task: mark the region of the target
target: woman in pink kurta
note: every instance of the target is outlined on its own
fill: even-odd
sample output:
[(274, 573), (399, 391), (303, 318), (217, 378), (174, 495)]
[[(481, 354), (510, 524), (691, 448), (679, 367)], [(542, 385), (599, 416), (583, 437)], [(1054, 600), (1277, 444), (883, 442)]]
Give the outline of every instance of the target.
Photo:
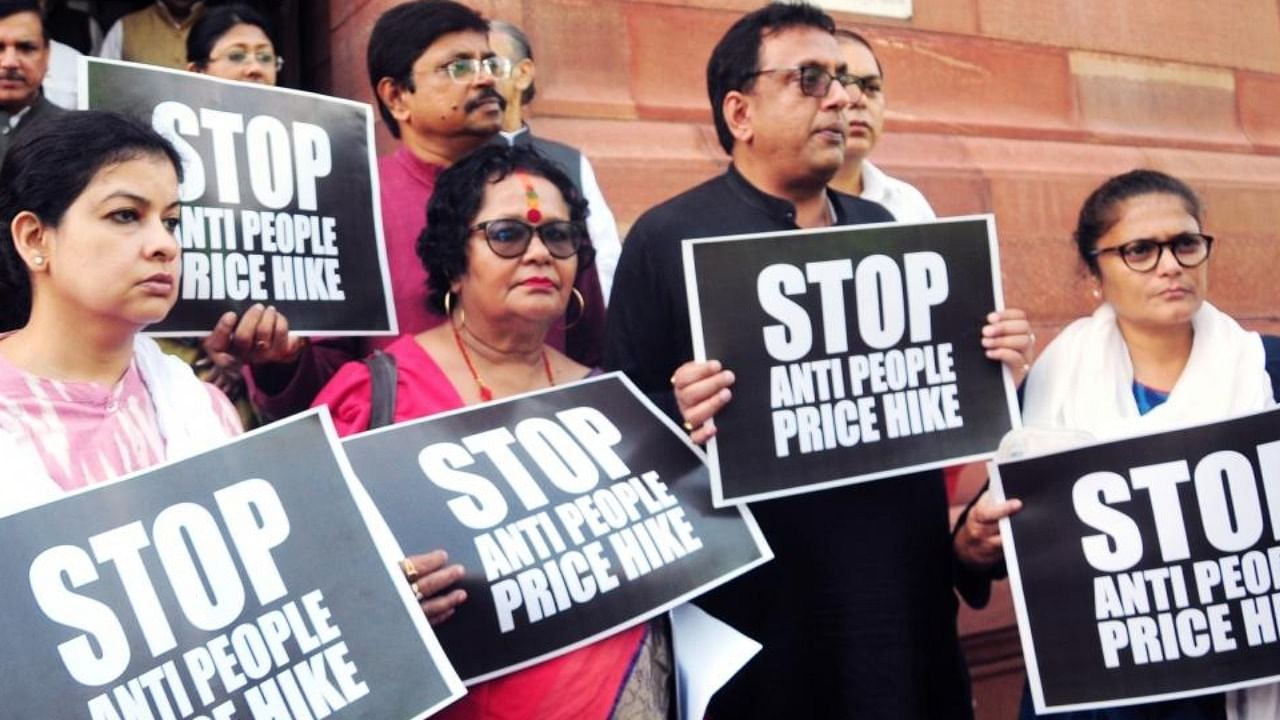
[(55, 116), (11, 147), (0, 170), (0, 345), (0, 455), (9, 467), (0, 477), (0, 512), (11, 513), (82, 487), (200, 451), (240, 432), (238, 420), (224, 395), (197, 380), (182, 362), (163, 355), (152, 341), (137, 334), (146, 326), (163, 318), (177, 298), (180, 247), (175, 237), (180, 160), (170, 144), (145, 124), (111, 113), (89, 112)]
[[(545, 343), (549, 327), (566, 313), (576, 274), (588, 267), (592, 254), (583, 222), (587, 205), (571, 182), (549, 161), (525, 148), (485, 147), (441, 174), (428, 208), (427, 228), (418, 244), (418, 253), (428, 272), (428, 303), (449, 321), (417, 335), (402, 337), (386, 349), (396, 360), (396, 395), (393, 421), (404, 421), (579, 379), (591, 372)], [(611, 717), (665, 717), (666, 691), (663, 682), (655, 692), (638, 691), (627, 681), (645, 675), (633, 672), (646, 648), (647, 626), (638, 626), (537, 665), (469, 688), (469, 694), (441, 714), (450, 720), (517, 718), (600, 720)], [(439, 552), (408, 557), (406, 570), (432, 623), (444, 622), (467, 597), (462, 589), (447, 590), (465, 574)], [(345, 365), (315, 400), (329, 406), (341, 434), (363, 431), (370, 426), (372, 393), (369, 367), (362, 362)]]

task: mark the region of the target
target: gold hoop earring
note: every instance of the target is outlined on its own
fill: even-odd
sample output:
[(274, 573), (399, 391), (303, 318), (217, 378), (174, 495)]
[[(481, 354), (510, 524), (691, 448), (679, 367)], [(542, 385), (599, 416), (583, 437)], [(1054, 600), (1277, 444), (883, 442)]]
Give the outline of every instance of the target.
[[(567, 322), (564, 326), (566, 330), (575, 326), (584, 318), (587, 307), (587, 304), (583, 295), (578, 288), (574, 287), (572, 290), (572, 297), (576, 298), (581, 308), (572, 322)], [(566, 309), (565, 317), (568, 318), (569, 316), (568, 310)]]
[[(453, 324), (452, 302), (452, 298), (455, 294), (453, 290), (448, 290), (444, 296), (443, 303), (446, 318)], [(458, 319), (456, 325), (459, 327), (465, 327), (465, 309), (459, 306)]]
[[(449, 290), (444, 297), (443, 302), (446, 317), (452, 322), (453, 318), (452, 307), (452, 299), (455, 294), (453, 290)], [(465, 310), (459, 305), (458, 322), (458, 326), (465, 326)]]

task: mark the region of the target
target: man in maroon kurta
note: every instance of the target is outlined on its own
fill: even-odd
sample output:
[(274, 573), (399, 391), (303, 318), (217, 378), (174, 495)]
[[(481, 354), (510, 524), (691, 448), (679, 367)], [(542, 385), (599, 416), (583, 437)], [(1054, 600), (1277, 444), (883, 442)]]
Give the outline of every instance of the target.
[[(417, 240), (426, 223), (426, 207), (439, 172), (492, 139), (500, 130), (505, 102), (495, 89), (495, 74), (509, 73), (509, 66), (488, 47), (488, 22), (468, 8), (450, 0), (421, 0), (393, 7), (377, 22), (369, 40), (367, 65), (379, 112), (400, 147), (378, 161), (384, 236), (400, 332), (417, 333), (444, 322), (444, 318), (426, 309), (426, 273), (416, 253)], [(318, 342), (305, 350), (296, 364), (253, 367), (251, 399), (262, 414), (271, 419), (303, 410), (342, 363), (360, 357), (367, 347), (381, 348), (395, 338), (378, 338), (367, 344), (350, 341)], [(584, 365), (598, 366), (603, 352), (604, 304), (598, 276), (593, 268), (580, 274), (576, 285), (586, 304), (568, 331), (561, 323), (548, 334), (548, 342)]]

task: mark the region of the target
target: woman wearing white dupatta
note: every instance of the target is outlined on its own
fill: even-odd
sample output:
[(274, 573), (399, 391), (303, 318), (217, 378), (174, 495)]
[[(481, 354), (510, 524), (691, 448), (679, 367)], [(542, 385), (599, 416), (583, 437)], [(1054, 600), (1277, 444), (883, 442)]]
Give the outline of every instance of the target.
[[(1082, 432), (1099, 439), (1154, 432), (1265, 409), (1275, 404), (1262, 339), (1205, 301), (1207, 263), (1214, 238), (1201, 233), (1201, 205), (1193, 191), (1180, 181), (1157, 171), (1137, 170), (1108, 180), (1084, 202), (1075, 236), (1079, 253), (1094, 281), (1093, 296), (1103, 302), (1091, 316), (1073, 321), (1046, 349), (1026, 379), (1023, 413), (1025, 431), (1049, 430)], [(1054, 718), (1102, 720), (1202, 720), (1226, 717), (1230, 720), (1269, 720), (1280, 717), (1275, 685), (1229, 693), (1225, 705), (1218, 695), (1146, 705), (1055, 714)], [(965, 547), (973, 564), (993, 566), (1002, 558), (996, 521), (1021, 509), (1018, 499), (997, 504), (984, 497), (969, 513), (957, 536), (957, 548)], [(1036, 717), (1025, 694), (1021, 718)]]
[(186, 457), (223, 441), (241, 431), (232, 406), (218, 390), (199, 381), (182, 362), (163, 355), (154, 342), (138, 333), (165, 316), (177, 300), (180, 250), (176, 234), (181, 160), (170, 143), (145, 124), (107, 112), (77, 112), (55, 117), (11, 147), (0, 170), (0, 455), (8, 470), (0, 475), (0, 515), (13, 513), (71, 491), (168, 460)]

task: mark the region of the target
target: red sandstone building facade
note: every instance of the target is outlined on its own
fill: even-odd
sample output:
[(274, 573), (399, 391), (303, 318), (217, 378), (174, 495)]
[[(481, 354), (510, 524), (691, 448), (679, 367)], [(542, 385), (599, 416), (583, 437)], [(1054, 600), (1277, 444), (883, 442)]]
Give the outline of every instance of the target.
[[(1220, 307), (1254, 329), (1280, 334), (1280, 284), (1276, 281), (1280, 218), (1280, 0), (914, 0), (913, 16), (904, 20), (832, 11), (837, 20), (870, 36), (885, 68), (889, 112), (885, 139), (872, 157), (878, 165), (920, 187), (940, 215), (994, 212), (999, 231), (1006, 302), (1028, 310), (1042, 341), (1093, 306), (1069, 236), (1084, 195), (1106, 177), (1136, 167), (1154, 167), (1184, 178), (1202, 194), (1206, 204), (1206, 230), (1219, 238), (1214, 247), (1209, 297)], [(480, 12), (524, 26), (534, 42), (539, 73), (534, 125), (541, 135), (572, 143), (588, 153), (623, 232), (643, 210), (720, 171), (727, 161), (714, 138), (703, 77), (710, 48), (737, 16), (760, 5), (760, 0), (469, 0)], [(364, 58), (367, 36), (378, 15), (399, 0), (330, 0), (302, 10), (307, 36), (328, 39), (309, 48), (309, 75), (324, 92), (370, 101)], [(1001, 586), (987, 611), (961, 614), (981, 719), (1014, 718), (1023, 669), (1007, 587)], [(982, 483), (981, 471), (974, 467), (961, 485), (959, 503)], [(383, 152), (390, 148), (389, 137), (379, 130)]]

